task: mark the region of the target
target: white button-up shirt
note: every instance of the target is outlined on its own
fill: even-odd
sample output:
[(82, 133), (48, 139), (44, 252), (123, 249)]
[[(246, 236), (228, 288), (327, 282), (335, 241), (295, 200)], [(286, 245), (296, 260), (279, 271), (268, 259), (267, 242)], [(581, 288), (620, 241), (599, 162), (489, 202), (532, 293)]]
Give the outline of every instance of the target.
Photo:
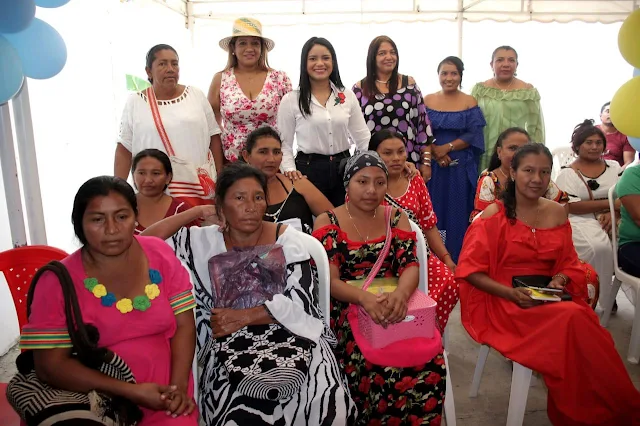
[[(332, 84), (332, 93), (325, 106), (321, 105), (315, 97), (311, 95), (310, 114), (304, 118), (298, 104), (299, 89), (290, 92), (282, 98), (277, 117), (277, 127), (281, 134), (282, 140), (282, 171), (289, 171), (296, 170), (295, 160), (293, 154), (293, 144), (295, 135), (298, 151), (308, 154), (334, 155), (350, 149), (351, 141), (355, 141), (356, 148), (360, 151), (367, 151), (371, 133), (366, 124), (358, 101), (354, 93), (350, 89), (339, 90)], [(342, 103), (340, 93), (344, 95)]]

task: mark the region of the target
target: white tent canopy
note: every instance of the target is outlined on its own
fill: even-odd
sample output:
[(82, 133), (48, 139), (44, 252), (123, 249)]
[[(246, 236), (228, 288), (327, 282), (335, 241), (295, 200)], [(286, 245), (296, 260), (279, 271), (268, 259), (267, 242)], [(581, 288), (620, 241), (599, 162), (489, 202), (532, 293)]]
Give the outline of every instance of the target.
[(185, 17), (185, 24), (189, 27), (199, 20), (216, 20), (229, 21), (243, 15), (257, 16), (265, 25), (320, 24), (333, 23), (381, 23), (393, 21), (423, 22), (441, 20), (476, 22), (486, 20), (520, 22), (534, 21), (541, 22), (568, 22), (575, 21), (609, 23), (620, 22), (634, 10), (640, 6), (640, 0), (275, 0), (153, 0), (166, 6)]

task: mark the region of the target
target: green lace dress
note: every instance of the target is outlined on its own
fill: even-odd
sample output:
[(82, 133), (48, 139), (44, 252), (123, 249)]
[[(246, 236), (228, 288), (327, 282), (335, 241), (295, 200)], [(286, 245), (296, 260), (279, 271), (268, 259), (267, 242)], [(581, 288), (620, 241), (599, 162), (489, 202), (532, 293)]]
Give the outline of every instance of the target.
[(521, 127), (529, 133), (533, 142), (545, 143), (545, 133), (543, 115), (540, 103), (541, 98), (538, 90), (534, 88), (508, 90), (503, 90), (485, 86), (483, 83), (477, 83), (473, 88), (471, 94), (477, 101), (478, 105), (482, 111), (486, 121), (484, 132), (485, 150), (480, 159), (479, 174), (487, 168), (498, 137), (501, 132), (511, 127)]

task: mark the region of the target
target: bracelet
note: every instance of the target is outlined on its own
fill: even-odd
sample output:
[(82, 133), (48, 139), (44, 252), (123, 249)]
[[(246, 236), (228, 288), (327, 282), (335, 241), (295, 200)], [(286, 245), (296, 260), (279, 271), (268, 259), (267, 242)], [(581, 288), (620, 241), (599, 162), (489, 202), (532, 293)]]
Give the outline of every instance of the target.
[(432, 167), (431, 163), (429, 162), (424, 162), (423, 160), (422, 165), (428, 167)]
[(448, 256), (451, 257), (450, 253), (449, 252), (445, 253), (442, 257), (443, 259)]
[(448, 152), (451, 152), (455, 150), (454, 145), (451, 143), (449, 143), (450, 151)]
[(561, 278), (562, 279), (564, 283), (563, 285), (565, 286), (567, 285), (569, 281), (567, 277), (562, 274), (558, 273), (551, 278), (554, 279), (557, 277)]

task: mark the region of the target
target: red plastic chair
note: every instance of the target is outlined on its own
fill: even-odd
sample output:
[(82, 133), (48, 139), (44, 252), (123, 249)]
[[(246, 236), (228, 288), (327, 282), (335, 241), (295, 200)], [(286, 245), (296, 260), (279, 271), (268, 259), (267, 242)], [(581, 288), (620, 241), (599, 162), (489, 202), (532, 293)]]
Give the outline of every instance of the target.
[[(20, 331), (27, 321), (27, 296), (31, 281), (36, 271), (41, 267), (53, 260), (61, 260), (69, 255), (63, 251), (54, 247), (34, 245), (17, 248), (0, 253), (0, 270), (4, 275), (11, 292), (17, 314)], [(0, 426), (16, 426), (25, 424), (20, 422), (20, 418), (9, 404), (6, 398), (6, 384), (0, 382)]]

